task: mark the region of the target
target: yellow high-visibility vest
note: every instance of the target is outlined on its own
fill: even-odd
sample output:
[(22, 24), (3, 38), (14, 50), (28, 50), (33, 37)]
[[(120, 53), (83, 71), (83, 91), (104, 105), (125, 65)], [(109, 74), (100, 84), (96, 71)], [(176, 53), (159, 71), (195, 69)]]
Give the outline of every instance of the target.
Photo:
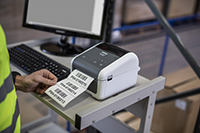
[(9, 64), (9, 55), (7, 49), (5, 35), (1, 25), (0, 26), (0, 133), (20, 133), (20, 121), (19, 106), (18, 102), (15, 88), (13, 84), (12, 77)]

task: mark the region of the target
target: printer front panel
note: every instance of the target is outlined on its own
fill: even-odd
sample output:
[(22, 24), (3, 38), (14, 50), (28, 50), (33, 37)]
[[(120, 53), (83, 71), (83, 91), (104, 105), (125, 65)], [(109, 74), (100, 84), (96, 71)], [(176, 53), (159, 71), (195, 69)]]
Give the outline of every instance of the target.
[(97, 78), (99, 73), (102, 69), (106, 67), (115, 61), (120, 57), (111, 53), (108, 53), (96, 47), (92, 49), (86, 52), (81, 54), (74, 59), (73, 64), (73, 68), (75, 68), (81, 70), (82, 70), (83, 73), (87, 74), (92, 77), (95, 78)]
[(93, 93), (97, 93), (97, 84), (96, 82), (100, 80), (100, 81), (107, 80), (107, 79), (98, 79), (100, 71), (108, 66), (114, 62), (118, 59), (119, 59), (119, 56), (112, 53), (105, 52), (105, 51), (99, 48), (95, 47), (94, 48), (89, 50), (90, 51), (84, 52), (79, 55), (73, 60), (73, 64), (72, 65), (73, 69), (76, 69), (94, 78), (95, 79), (93, 83), (89, 86), (88, 90), (92, 91)]

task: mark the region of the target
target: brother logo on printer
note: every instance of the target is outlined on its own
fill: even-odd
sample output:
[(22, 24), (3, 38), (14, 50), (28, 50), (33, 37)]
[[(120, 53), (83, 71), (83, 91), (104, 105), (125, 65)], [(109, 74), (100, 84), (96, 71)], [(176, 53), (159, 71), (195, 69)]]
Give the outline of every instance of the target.
[(105, 52), (103, 50), (100, 54), (102, 56), (107, 56), (109, 54)]

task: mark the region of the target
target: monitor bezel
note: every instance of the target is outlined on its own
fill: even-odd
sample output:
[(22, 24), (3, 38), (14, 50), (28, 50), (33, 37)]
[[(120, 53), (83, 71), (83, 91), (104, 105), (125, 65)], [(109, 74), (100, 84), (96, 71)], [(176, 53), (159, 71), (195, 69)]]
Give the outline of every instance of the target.
[(80, 37), (92, 39), (103, 40), (106, 26), (107, 15), (108, 11), (109, 0), (105, 0), (103, 14), (102, 24), (101, 27), (101, 31), (100, 35), (89, 34), (87, 33), (80, 32), (69, 30), (58, 28), (51, 27), (38, 25), (33, 25), (29, 24), (26, 22), (27, 18), (28, 6), (29, 0), (25, 0), (24, 12), (23, 17), (23, 21), (22, 26), (28, 28), (39, 30), (47, 32), (49, 32), (62, 35), (67, 36)]

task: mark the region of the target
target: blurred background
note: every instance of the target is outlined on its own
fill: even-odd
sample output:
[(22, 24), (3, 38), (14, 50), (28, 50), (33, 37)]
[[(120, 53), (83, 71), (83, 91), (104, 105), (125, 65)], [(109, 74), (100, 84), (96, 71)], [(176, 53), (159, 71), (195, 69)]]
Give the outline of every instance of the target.
[[(167, 80), (165, 87), (162, 91), (158, 93), (158, 98), (182, 92), (186, 90), (191, 90), (200, 87), (200, 83), (197, 77), (173, 42), (159, 24), (151, 11), (143, 0), (115, 0), (115, 9), (113, 26), (112, 43), (122, 48), (134, 52), (139, 57), (141, 70), (140, 70), (139, 74), (147, 78), (152, 79), (161, 75), (165, 76)], [(200, 66), (200, 0), (153, 0), (157, 7), (169, 21), (171, 25), (179, 36), (186, 47)], [(156, 105), (152, 125), (152, 132), (157, 133), (163, 133), (168, 132), (172, 133), (183, 132), (188, 133), (193, 132), (198, 117), (200, 101), (200, 95), (194, 95), (196, 96), (187, 97), (182, 99), (178, 99), (173, 101)], [(54, 34), (30, 29), (22, 27), (22, 23), (24, 6), (24, 0), (0, 0), (0, 22), (5, 32), (8, 45), (14, 43), (28, 40), (48, 38), (58, 36)], [(20, 107), (22, 126), (30, 122), (38, 119), (48, 114), (48, 107), (46, 106), (30, 94), (26, 94), (18, 91), (18, 96)], [(123, 112), (116, 115), (116, 117), (135, 128), (139, 128), (139, 118), (137, 118), (128, 112)], [(58, 125), (66, 129), (67, 127), (66, 120), (60, 116), (58, 116)], [(87, 45), (91, 40), (80, 38), (76, 38), (76, 42), (81, 45)], [(71, 125), (71, 132), (85, 132), (85, 130), (79, 131)]]

